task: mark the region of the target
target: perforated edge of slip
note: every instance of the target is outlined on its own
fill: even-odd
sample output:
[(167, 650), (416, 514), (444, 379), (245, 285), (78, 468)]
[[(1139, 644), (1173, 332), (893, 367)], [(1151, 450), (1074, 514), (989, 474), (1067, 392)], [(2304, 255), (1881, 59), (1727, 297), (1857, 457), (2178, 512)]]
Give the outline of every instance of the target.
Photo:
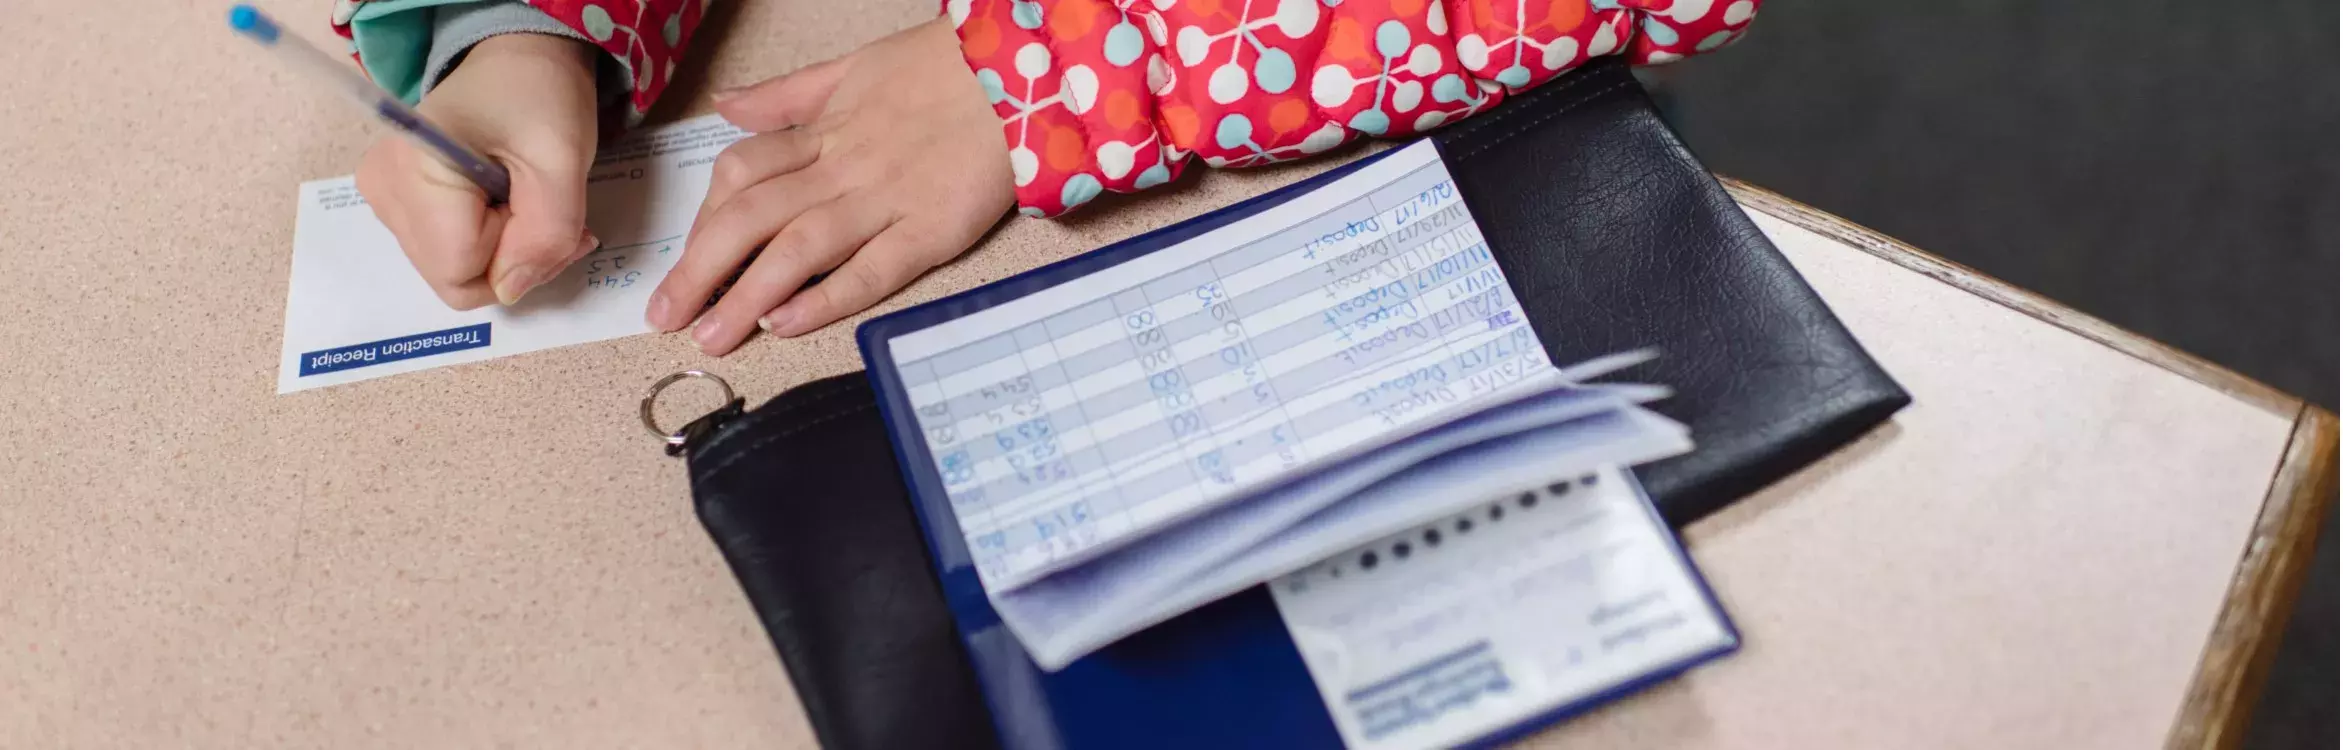
[(1573, 478), (1563, 478), (1539, 487), (1503, 495), (1440, 519), (1420, 524), (1409, 530), (1394, 533), (1341, 554), (1338, 562), (1322, 566), (1308, 574), (1336, 579), (1344, 578), (1346, 569), (1353, 576), (1370, 575), (1444, 552), (1443, 547), (1454, 548), (1452, 541), (1468, 538), (1479, 528), (1506, 523), (1511, 519), (1552, 506), (1546, 498), (1562, 499), (1575, 494), (1582, 495), (1603, 481), (1598, 473), (1588, 472)]

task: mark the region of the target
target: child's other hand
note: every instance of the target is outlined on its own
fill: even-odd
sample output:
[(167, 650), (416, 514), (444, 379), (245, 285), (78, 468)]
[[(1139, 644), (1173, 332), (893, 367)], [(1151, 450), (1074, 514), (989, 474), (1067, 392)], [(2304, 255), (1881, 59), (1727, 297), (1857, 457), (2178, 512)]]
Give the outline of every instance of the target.
[[(779, 337), (800, 335), (867, 308), (930, 269), (961, 254), (1014, 205), (1014, 185), (999, 121), (961, 55), (950, 20), (940, 18), (881, 40), (845, 56), (718, 96), (717, 109), (731, 123), (759, 134), (731, 145), (715, 163), (710, 187), (684, 253), (651, 299), (646, 318), (654, 328), (673, 332), (691, 323), (714, 288), (760, 244), (766, 248), (692, 332), (702, 351), (721, 355), (734, 349), (760, 324)], [(799, 291), (809, 277), (829, 270), (822, 282)]]
[(368, 150), (356, 175), (357, 186), (428, 284), (451, 308), (470, 309), (496, 302), (510, 304), (591, 250), (595, 243), (585, 230), (586, 178), (596, 142), (595, 50), (580, 42), (547, 35), (509, 34), (483, 40), (424, 100), (417, 110), (452, 136), (509, 169), (512, 190), (507, 204), (491, 207), (484, 192), (457, 171), (399, 136), (385, 137)]

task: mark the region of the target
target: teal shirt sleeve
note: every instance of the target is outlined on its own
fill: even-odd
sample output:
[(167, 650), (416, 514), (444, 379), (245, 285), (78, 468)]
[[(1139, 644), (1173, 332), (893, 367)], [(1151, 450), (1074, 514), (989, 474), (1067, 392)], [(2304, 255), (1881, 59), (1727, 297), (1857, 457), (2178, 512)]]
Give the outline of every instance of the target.
[(478, 0), (378, 0), (359, 4), (348, 25), (360, 61), (376, 84), (411, 105), (417, 103), (428, 88), (424, 74), (431, 45), (438, 6), (474, 4)]
[[(413, 105), (454, 68), (473, 45), (494, 36), (513, 33), (535, 33), (570, 38), (592, 45), (586, 37), (521, 0), (379, 0), (361, 5), (351, 24), (352, 34), (368, 72), (379, 85)], [(604, 105), (623, 101), (634, 83), (625, 66), (605, 62), (597, 66), (597, 88)]]

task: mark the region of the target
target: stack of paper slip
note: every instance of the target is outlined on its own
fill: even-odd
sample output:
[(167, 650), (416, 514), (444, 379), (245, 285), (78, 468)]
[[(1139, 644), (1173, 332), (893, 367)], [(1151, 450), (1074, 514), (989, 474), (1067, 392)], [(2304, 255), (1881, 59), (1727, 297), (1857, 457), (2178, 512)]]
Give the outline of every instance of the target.
[(1038, 663), (1050, 670), (1159, 621), (1493, 493), (1611, 466), (1628, 466), (1690, 450), (1685, 428), (1639, 406), (1665, 396), (1663, 387), (1585, 384), (1651, 356), (1637, 351), (1558, 368), (1432, 143), (1420, 141), (1353, 166), (1303, 190), (872, 321), (859, 333), (890, 428), (931, 535), (960, 537), (937, 547), (949, 567), (963, 551), (997, 612)]
[[(1665, 396), (1666, 389), (1649, 385), (1582, 385), (1559, 379), (1553, 386), (1466, 416), (1407, 440), (1369, 451), (1239, 499), (1069, 568), (1013, 588), (990, 591), (995, 610), (1040, 666), (1053, 671), (1098, 648), (1214, 600), (1318, 562), (1333, 553), (1450, 514), (1494, 496), (1617, 465), (1634, 465), (1687, 452), (1693, 446), (1684, 426), (1638, 406)], [(1564, 374), (1583, 377), (1640, 360), (1638, 356), (1599, 359)]]

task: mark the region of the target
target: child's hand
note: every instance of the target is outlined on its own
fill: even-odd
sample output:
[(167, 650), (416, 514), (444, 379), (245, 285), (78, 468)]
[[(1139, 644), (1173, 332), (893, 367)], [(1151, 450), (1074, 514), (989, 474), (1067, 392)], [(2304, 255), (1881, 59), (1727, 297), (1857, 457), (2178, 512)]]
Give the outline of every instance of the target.
[(586, 178), (596, 141), (596, 95), (594, 68), (596, 50), (580, 42), (547, 35), (507, 34), (479, 42), (417, 109), (450, 135), (510, 170), (511, 190), (508, 204), (490, 207), (483, 192), (456, 170), (399, 137), (386, 137), (368, 150), (356, 175), (357, 187), (430, 285), (451, 308), (470, 309), (496, 302), (510, 304), (591, 250), (596, 242), (584, 232)]
[[(691, 323), (714, 288), (760, 244), (767, 247), (694, 330), (693, 338), (707, 354), (727, 354), (759, 324), (778, 336), (797, 336), (864, 309), (965, 250), (1014, 205), (1014, 185), (1000, 122), (961, 55), (950, 21), (938, 18), (841, 57), (719, 96), (716, 109), (735, 126), (762, 133), (731, 145), (714, 164), (711, 185), (682, 256), (651, 299), (646, 319), (659, 330), (675, 331)], [(827, 270), (829, 276), (799, 293), (809, 278)]]

